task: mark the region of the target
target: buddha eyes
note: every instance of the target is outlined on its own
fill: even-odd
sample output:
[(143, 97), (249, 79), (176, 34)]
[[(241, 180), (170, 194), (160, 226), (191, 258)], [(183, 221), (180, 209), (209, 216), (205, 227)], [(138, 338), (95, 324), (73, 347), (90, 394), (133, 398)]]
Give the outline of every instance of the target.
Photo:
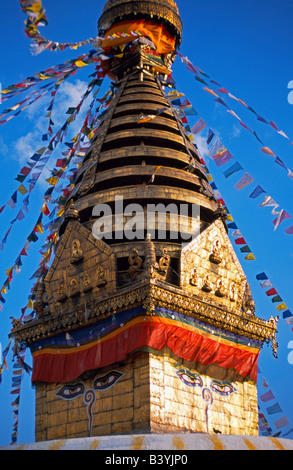
[(181, 381), (190, 387), (194, 387), (198, 386), (202, 388), (203, 384), (201, 377), (199, 375), (191, 373), (192, 372), (185, 370), (187, 369), (182, 369), (176, 372)]
[(105, 375), (97, 378), (95, 380), (93, 384), (93, 389), (101, 391), (106, 390), (116, 384), (117, 382), (124, 374), (120, 372), (116, 371), (111, 371)]
[[(192, 373), (191, 371), (184, 369), (180, 369), (179, 371), (175, 371), (177, 375), (183, 383), (189, 387), (203, 387), (203, 382), (201, 378), (198, 374)], [(219, 394), (223, 396), (228, 396), (237, 391), (230, 383), (213, 380), (210, 385), (210, 389)]]
[[(125, 374), (115, 370), (96, 378), (93, 383), (93, 389), (99, 391), (104, 391), (115, 385), (118, 381), (118, 380)], [(78, 383), (74, 384), (67, 384), (62, 387), (55, 395), (67, 400), (71, 400), (85, 393), (86, 389), (83, 383)]]
[(228, 396), (237, 390), (229, 383), (224, 383), (216, 381), (212, 381), (211, 385), (211, 389), (223, 396)]
[(78, 396), (83, 394), (85, 390), (84, 386), (82, 383), (72, 384), (71, 384), (63, 386), (55, 395), (59, 396), (64, 399), (69, 400), (76, 398)]

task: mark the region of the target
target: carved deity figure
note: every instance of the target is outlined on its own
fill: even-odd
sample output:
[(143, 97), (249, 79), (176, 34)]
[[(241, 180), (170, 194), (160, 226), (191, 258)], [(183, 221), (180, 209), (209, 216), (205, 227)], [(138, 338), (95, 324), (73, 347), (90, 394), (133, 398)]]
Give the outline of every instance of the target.
[(215, 295), (219, 297), (224, 297), (225, 295), (223, 284), (223, 282), (221, 278), (219, 278), (217, 282), (216, 288)]
[(71, 279), (69, 286), (69, 290), (70, 296), (73, 296), (78, 295), (79, 291), (79, 286), (77, 281), (74, 277), (73, 279)]
[(83, 291), (86, 292), (92, 289), (93, 286), (92, 285), (90, 277), (87, 273), (84, 273), (83, 276), (82, 280), (83, 284)]
[(214, 242), (213, 244), (212, 251), (209, 258), (211, 262), (217, 264), (221, 263), (222, 259), (221, 252), (221, 243), (219, 239), (217, 238)]
[(198, 286), (198, 277), (197, 268), (195, 267), (192, 272), (190, 280), (190, 284), (195, 287)]
[(211, 292), (213, 290), (211, 280), (210, 282), (210, 278), (209, 274), (207, 274), (204, 279), (203, 286), (202, 285), (202, 290), (206, 292)]
[(96, 269), (95, 276), (96, 286), (98, 287), (102, 287), (106, 285), (107, 282), (106, 277), (106, 273), (104, 268), (102, 267), (104, 266), (100, 266)]
[(138, 274), (138, 270), (141, 268), (143, 263), (141, 258), (139, 257), (137, 249), (133, 248), (131, 254), (129, 255), (128, 262), (130, 266), (129, 265), (128, 272), (129, 278), (133, 281), (137, 279)]
[(80, 241), (76, 239), (72, 242), (72, 250), (71, 259), (71, 263), (75, 264), (81, 262), (83, 259), (83, 253), (81, 248), (80, 247)]
[(159, 261), (158, 272), (160, 275), (161, 276), (165, 279), (167, 276), (170, 264), (171, 258), (169, 254), (168, 256), (168, 252), (166, 248), (163, 248), (163, 255), (160, 259)]
[(231, 302), (235, 302), (236, 300), (236, 292), (235, 283), (232, 282), (230, 285), (229, 290), (229, 297)]

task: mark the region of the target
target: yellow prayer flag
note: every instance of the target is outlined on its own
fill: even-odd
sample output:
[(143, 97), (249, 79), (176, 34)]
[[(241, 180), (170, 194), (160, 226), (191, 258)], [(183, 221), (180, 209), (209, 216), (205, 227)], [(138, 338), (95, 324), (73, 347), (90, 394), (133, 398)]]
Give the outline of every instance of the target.
[(36, 228), (38, 232), (42, 234), (44, 231), (43, 226), (40, 224), (38, 224), (34, 227)]
[(53, 177), (46, 179), (46, 180), (50, 185), (55, 186), (57, 183), (59, 179), (58, 177)]
[(13, 269), (13, 267), (12, 267), (7, 270), (6, 271), (6, 275), (9, 276), (10, 276)]
[(49, 77), (50, 76), (46, 76), (41, 73), (38, 75), (38, 77), (39, 79), (44, 80), (48, 79)]
[(88, 65), (86, 63), (80, 60), (77, 60), (75, 63), (76, 66), (78, 67), (82, 67)]
[(248, 254), (245, 258), (247, 260), (255, 260), (256, 259), (254, 255), (252, 253)]
[(27, 306), (29, 309), (33, 309), (34, 305), (32, 299), (29, 299), (29, 301), (27, 305)]
[(64, 207), (62, 208), (58, 211), (57, 216), (60, 217), (63, 215), (65, 208)]
[(28, 191), (22, 183), (18, 188), (17, 190), (23, 195), (25, 195)]
[(68, 124), (72, 122), (75, 118), (74, 115), (70, 115), (67, 120), (67, 122)]
[(1, 293), (6, 294), (7, 294), (7, 291), (5, 286), (4, 285), (1, 289)]
[(94, 136), (94, 134), (91, 130), (87, 135), (88, 140), (91, 140)]
[(275, 308), (279, 311), (280, 311), (288, 309), (288, 308), (285, 303), (282, 303), (280, 304)]
[(50, 252), (50, 248), (47, 250), (48, 251), (44, 253), (43, 256), (45, 259), (49, 256)]
[(231, 214), (228, 214), (226, 220), (229, 221), (233, 222), (234, 220)]

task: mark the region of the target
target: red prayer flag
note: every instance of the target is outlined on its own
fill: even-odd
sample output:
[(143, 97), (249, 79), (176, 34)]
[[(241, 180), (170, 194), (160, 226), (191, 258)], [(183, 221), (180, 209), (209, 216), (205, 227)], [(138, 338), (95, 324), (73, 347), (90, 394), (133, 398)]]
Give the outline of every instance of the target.
[(278, 129), (276, 125), (275, 125), (273, 121), (269, 121), (271, 122), (269, 123), (274, 129), (278, 131)]
[(238, 245), (243, 245), (241, 244), (245, 245), (247, 244), (245, 240), (243, 239), (245, 238), (239, 238), (235, 240), (235, 243)]
[(266, 295), (269, 296), (276, 295), (279, 293), (274, 289), (276, 288), (273, 288), (271, 289), (267, 291), (266, 290)]

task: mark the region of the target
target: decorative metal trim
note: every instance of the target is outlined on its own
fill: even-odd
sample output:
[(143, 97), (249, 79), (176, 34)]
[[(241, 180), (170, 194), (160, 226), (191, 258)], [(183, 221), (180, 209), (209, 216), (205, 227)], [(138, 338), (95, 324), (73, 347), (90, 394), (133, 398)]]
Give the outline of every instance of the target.
[(28, 345), (41, 339), (59, 334), (67, 330), (79, 329), (97, 321), (102, 318), (108, 317), (121, 311), (141, 305), (146, 311), (146, 315), (155, 315), (155, 306), (167, 308), (191, 317), (228, 332), (268, 343), (272, 342), (273, 352), (276, 357), (277, 346), (276, 337), (278, 316), (267, 321), (241, 313), (225, 310), (187, 295), (179, 289), (165, 284), (158, 280), (148, 279), (132, 285), (106, 299), (101, 299), (90, 307), (90, 313), (85, 316), (85, 308), (80, 308), (70, 315), (64, 312), (57, 316), (48, 314), (39, 319), (35, 319), (23, 325), (17, 325), (11, 334), (19, 343)]

